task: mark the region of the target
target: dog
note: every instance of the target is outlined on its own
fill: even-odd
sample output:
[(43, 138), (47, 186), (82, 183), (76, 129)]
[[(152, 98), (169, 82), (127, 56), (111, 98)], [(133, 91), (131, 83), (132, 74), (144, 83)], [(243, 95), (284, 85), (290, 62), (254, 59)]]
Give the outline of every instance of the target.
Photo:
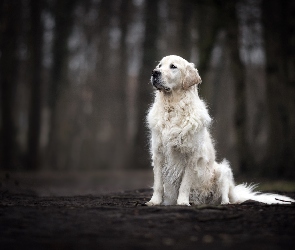
[(198, 97), (198, 86), (202, 81), (198, 71), (193, 64), (176, 55), (171, 55), (163, 58), (153, 71), (150, 81), (156, 91), (153, 103), (148, 112), (147, 119), (147, 124), (150, 131), (150, 150), (154, 175), (153, 195), (147, 205), (151, 206), (160, 205), (193, 205), (210, 204), (214, 205), (225, 204), (238, 204), (248, 200), (252, 200), (269, 204), (289, 204), (295, 201), (285, 196), (274, 194), (264, 194), (254, 191), (256, 185), (249, 185), (245, 184), (235, 185), (232, 171), (228, 161), (216, 162), (214, 144), (210, 134), (210, 125), (212, 121), (205, 102)]

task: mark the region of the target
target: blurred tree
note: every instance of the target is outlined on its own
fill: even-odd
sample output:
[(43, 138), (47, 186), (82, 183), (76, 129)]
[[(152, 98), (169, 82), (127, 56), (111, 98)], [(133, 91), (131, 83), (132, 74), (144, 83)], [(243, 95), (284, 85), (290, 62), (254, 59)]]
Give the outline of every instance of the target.
[(67, 83), (67, 77), (66, 77), (68, 62), (68, 40), (73, 28), (73, 12), (75, 8), (77, 0), (65, 0), (61, 1), (55, 0), (52, 2), (53, 6), (52, 10), (55, 22), (54, 35), (53, 46), (52, 50), (53, 56), (53, 60), (51, 74), (49, 96), (49, 105), (51, 114), (50, 117), (50, 125), (48, 149), (49, 163), (53, 169), (57, 167), (58, 152), (57, 148), (59, 144), (58, 141), (58, 122), (57, 118), (58, 112), (57, 105), (62, 91), (65, 87)]
[(193, 6), (192, 1), (170, 0), (171, 1), (166, 1), (166, 5), (169, 6), (167, 13), (166, 28), (166, 33), (164, 38), (166, 41), (165, 55), (173, 54), (178, 55), (190, 61), (192, 41), (191, 36), (192, 22), (191, 24), (193, 13)]
[(28, 149), (27, 158), (27, 168), (32, 170), (36, 169), (40, 167), (40, 160), (39, 149), (41, 122), (42, 100), (42, 60), (43, 30), (43, 26), (41, 18), (42, 8), (43, 1), (35, 0), (30, 0), (30, 7), (31, 25), (29, 40), (31, 56), (30, 58), (31, 62), (31, 96), (29, 112), (29, 119), (28, 136), (27, 143), (28, 141), (27, 151)]
[(223, 15), (226, 33), (226, 46), (229, 53), (231, 71), (233, 76), (234, 83), (235, 99), (235, 103), (234, 124), (235, 128), (237, 149), (239, 160), (239, 168), (243, 173), (247, 172), (252, 164), (248, 143), (247, 136), (247, 121), (246, 98), (246, 74), (245, 67), (240, 57), (240, 49), (239, 38), (240, 34), (239, 29), (239, 24), (237, 16), (237, 12), (236, 7), (237, 1), (233, 0), (228, 0), (224, 5)]
[[(233, 1), (206, 0), (148, 0), (144, 1), (124, 0), (117, 1), (97, 0), (48, 0), (44, 1), (28, 0), (11, 1), (3, 0), (0, 4), (0, 69), (1, 97), (0, 168), (13, 169), (18, 165), (21, 152), (27, 151), (27, 169), (36, 169), (40, 167), (39, 141), (46, 147), (47, 163), (50, 169), (66, 169), (81, 168), (88, 169), (127, 166), (141, 168), (149, 166), (147, 130), (145, 126), (146, 112), (152, 100), (152, 87), (148, 84), (151, 72), (161, 57), (168, 54), (177, 54), (189, 60), (198, 56), (198, 68), (204, 82), (201, 86), (201, 96), (207, 99), (213, 112), (218, 109), (224, 126), (216, 126), (217, 135), (223, 133), (225, 126), (235, 126), (236, 135), (229, 133), (231, 139), (224, 151), (236, 156), (232, 147), (236, 147), (240, 158), (240, 167), (243, 172), (254, 169), (252, 160), (254, 152), (250, 152), (248, 142), (260, 143), (261, 149), (265, 149), (267, 131), (264, 125), (258, 135), (253, 133), (252, 124), (262, 122), (252, 115), (258, 99), (266, 106), (264, 98), (260, 98), (264, 90), (264, 77), (256, 61), (249, 65), (245, 59), (259, 56), (258, 50), (265, 45), (266, 63), (267, 93), (269, 112), (269, 147), (265, 172), (274, 175), (294, 177), (295, 153), (295, 117), (294, 84), (295, 80), (294, 29), (294, 1), (262, 1), (264, 44), (259, 47), (246, 48), (243, 44), (256, 39), (257, 35), (247, 36), (251, 25), (260, 31), (260, 16), (257, 4), (250, 0)], [(229, 98), (226, 105), (222, 105), (224, 97)], [(43, 96), (49, 99), (48, 103), (42, 103)], [(254, 83), (246, 87), (245, 79)], [(140, 67), (134, 66), (141, 59)], [(43, 121), (40, 138), (41, 116)], [(234, 90), (235, 99), (229, 91)], [(253, 23), (253, 16), (259, 19)], [(255, 83), (253, 74), (257, 75)], [(255, 87), (256, 81), (260, 90)]]
[(16, 93), (17, 82), (18, 80), (19, 52), (18, 48), (19, 42), (21, 14), (21, 9), (22, 5), (21, 1), (16, 1), (4, 0), (0, 2), (0, 82), (1, 88), (0, 92), (1, 96), (1, 130), (0, 139), (1, 143), (0, 147), (0, 167), (4, 169), (15, 169), (20, 159), (18, 159), (19, 146), (16, 142), (16, 123), (14, 115), (15, 114), (14, 110)]
[[(166, 23), (165, 27), (166, 31), (164, 39), (166, 40), (165, 53), (163, 56), (169, 55), (171, 54), (180, 55), (180, 40), (182, 39), (179, 35), (181, 23), (181, 14), (182, 14), (179, 10), (181, 9), (184, 4), (182, 4), (180, 0), (169, 0), (171, 1), (164, 0), (165, 3), (167, 7), (167, 15), (166, 20), (164, 20)], [(158, 36), (160, 36), (162, 32), (159, 32)], [(162, 58), (157, 58), (157, 60), (158, 60)]]
[[(113, 125), (110, 119), (114, 114), (112, 108), (113, 94), (112, 96), (113, 84), (110, 79), (110, 73), (109, 69), (110, 65), (110, 38), (111, 22), (113, 15), (113, 1), (106, 0), (102, 0), (94, 5), (98, 12), (97, 22), (94, 39), (96, 38), (95, 45), (97, 49), (97, 57), (95, 63), (95, 69), (96, 71), (93, 80), (89, 82), (89, 87), (93, 94), (93, 112), (88, 121), (89, 127), (86, 139), (82, 148), (83, 152), (82, 154), (85, 158), (84, 165), (86, 167), (93, 167), (106, 168), (110, 167), (111, 163), (114, 159), (113, 155), (115, 144), (111, 142), (111, 138), (113, 131)], [(86, 160), (88, 159), (92, 159), (92, 161)]]
[(148, 108), (152, 101), (151, 96), (152, 88), (149, 82), (152, 70), (155, 66), (157, 62), (158, 56), (157, 40), (159, 33), (158, 13), (159, 9), (158, 2), (157, 0), (147, 0), (145, 4), (144, 23), (145, 27), (144, 31), (143, 52), (142, 64), (140, 69), (138, 83), (139, 81), (138, 92), (138, 110), (137, 129), (135, 139), (135, 149), (133, 157), (133, 162), (136, 168), (143, 168), (149, 166), (148, 143), (147, 130), (145, 124), (146, 115)]
[(266, 163), (264, 167), (264, 172), (269, 175), (276, 176), (282, 176), (290, 178), (295, 178), (295, 85), (295, 1), (263, 0), (261, 5), (263, 17), (264, 39), (266, 58), (266, 70), (267, 92), (269, 115), (269, 143), (267, 159)]
[(180, 5), (180, 13), (181, 15), (179, 25), (179, 51), (179, 55), (188, 60), (190, 60), (192, 47), (192, 32), (193, 6), (193, 2), (191, 1), (179, 1), (183, 4)]
[[(100, 56), (97, 64), (97, 68), (99, 72), (99, 77), (97, 82), (99, 90), (99, 97), (97, 109), (100, 117), (98, 129), (97, 133), (101, 136), (98, 137), (98, 147), (101, 152), (105, 152), (100, 157), (97, 166), (101, 166), (118, 169), (124, 167), (125, 163), (126, 143), (126, 134), (127, 116), (126, 97), (128, 66), (128, 61), (126, 39), (129, 21), (132, 16), (130, 10), (132, 2), (129, 0), (121, 1), (101, 1), (100, 11), (98, 15), (99, 21), (99, 25), (98, 29), (99, 35), (99, 44), (98, 42)], [(117, 29), (118, 39), (114, 40), (114, 33)], [(117, 70), (117, 74), (114, 74), (115, 67)]]
[[(195, 2), (196, 15), (197, 23), (198, 38), (198, 42), (199, 58), (198, 69), (201, 75), (204, 79), (208, 70), (211, 58), (211, 54), (215, 44), (218, 32), (223, 24), (221, 18), (222, 11), (221, 6), (218, 0), (211, 0), (205, 1)], [(205, 90), (203, 90), (204, 94), (207, 95), (206, 90), (206, 85)], [(203, 86), (201, 90), (204, 89)]]
[[(127, 167), (130, 163), (130, 155), (131, 151), (127, 136), (127, 114), (128, 110), (127, 101), (127, 90), (128, 66), (127, 39), (128, 28), (131, 21), (132, 20), (133, 6), (132, 0), (121, 0), (120, 8), (119, 13), (119, 27), (121, 32), (119, 52), (119, 76), (120, 82), (118, 88), (118, 104), (121, 109), (118, 115), (118, 120), (121, 125), (119, 127), (118, 136), (117, 151), (120, 152), (121, 150), (121, 157), (118, 157), (116, 165), (121, 165), (121, 167)], [(118, 163), (121, 162), (121, 164)]]

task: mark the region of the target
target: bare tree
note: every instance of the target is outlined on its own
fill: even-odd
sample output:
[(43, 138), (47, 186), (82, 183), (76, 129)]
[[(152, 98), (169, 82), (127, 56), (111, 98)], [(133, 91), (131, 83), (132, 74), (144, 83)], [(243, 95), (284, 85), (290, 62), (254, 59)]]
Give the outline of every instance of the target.
[(295, 49), (295, 5), (294, 1), (285, 1), (272, 0), (268, 1), (262, 1), (262, 7), (264, 34), (264, 38), (266, 57), (266, 68), (267, 94), (269, 113), (269, 143), (267, 159), (264, 171), (268, 174), (275, 176), (279, 175), (291, 178), (295, 178), (295, 115)]
[(42, 83), (41, 74), (42, 76), (42, 54), (43, 32), (43, 27), (41, 19), (42, 5), (43, 1), (35, 0), (31, 0), (30, 3), (31, 27), (30, 34), (31, 68), (32, 68), (31, 75), (31, 96), (29, 113), (28, 142), (27, 165), (27, 169), (36, 169), (40, 167), (39, 145), (40, 137), (41, 119), (42, 101), (41, 97)]
[(166, 32), (165, 36), (166, 44), (165, 53), (169, 54), (173, 54), (181, 56), (188, 60), (190, 59), (191, 45), (191, 28), (192, 28), (191, 24), (193, 13), (193, 1), (188, 1), (174, 0), (172, 1), (166, 1), (167, 9)]
[(192, 39), (191, 35), (192, 29), (193, 9), (193, 2), (191, 1), (181, 1), (182, 5), (180, 6), (181, 14), (179, 25), (179, 49), (180, 47), (179, 55), (188, 60), (189, 60), (191, 55)]
[(149, 84), (149, 79), (151, 74), (151, 70), (155, 67), (156, 61), (158, 57), (157, 41), (159, 29), (158, 18), (158, 0), (148, 0), (145, 4), (145, 26), (143, 46), (143, 54), (142, 65), (140, 70), (138, 91), (139, 89), (138, 98), (138, 124), (135, 139), (135, 152), (133, 158), (133, 162), (137, 168), (147, 167), (149, 165), (148, 146), (148, 137), (147, 130), (145, 126), (145, 118), (147, 110), (151, 101), (151, 87)]
[(93, 113), (90, 122), (89, 120), (90, 127), (88, 133), (87, 143), (85, 149), (83, 149), (83, 156), (89, 158), (93, 157), (92, 162), (89, 162), (89, 165), (96, 166), (102, 168), (109, 168), (111, 164), (110, 162), (115, 158), (113, 154), (115, 145), (111, 141), (114, 131), (114, 127), (111, 120), (111, 114), (114, 114), (112, 108), (114, 108), (112, 103), (113, 99), (112, 92), (114, 86), (110, 80), (109, 67), (110, 69), (110, 36), (111, 22), (113, 15), (113, 2), (108, 0), (102, 0), (97, 4), (98, 12), (98, 16), (96, 28), (97, 38), (96, 46), (98, 54), (96, 62), (96, 69), (95, 80), (89, 83), (91, 91), (93, 92)]
[(247, 136), (247, 126), (246, 93), (246, 86), (245, 75), (246, 77), (245, 66), (241, 60), (239, 51), (240, 47), (239, 42), (239, 25), (237, 17), (236, 1), (230, 0), (225, 3), (223, 15), (224, 13), (226, 36), (227, 44), (227, 48), (229, 52), (231, 72), (232, 72), (233, 76), (235, 92), (235, 103), (234, 126), (235, 126), (237, 150), (239, 159), (239, 167), (242, 172), (247, 172), (252, 164), (250, 161), (251, 157), (250, 156), (248, 143)]
[(198, 69), (203, 78), (205, 76), (209, 67), (211, 55), (213, 49), (217, 38), (218, 32), (223, 24), (221, 20), (221, 7), (217, 1), (212, 0), (212, 1), (201, 2), (199, 3), (195, 3), (196, 16), (197, 22), (198, 40), (199, 60)]
[(118, 120), (121, 125), (119, 126), (118, 137), (119, 141), (117, 145), (118, 150), (116, 151), (120, 152), (121, 157), (118, 157), (118, 160), (121, 161), (121, 167), (127, 167), (130, 163), (130, 145), (125, 145), (128, 141), (127, 134), (127, 112), (129, 112), (129, 108), (127, 105), (127, 88), (128, 68), (127, 57), (128, 59), (127, 48), (128, 44), (127, 43), (127, 36), (129, 24), (132, 19), (132, 8), (133, 8), (131, 0), (121, 0), (119, 15), (119, 26), (121, 33), (120, 41), (119, 58), (119, 77), (120, 81), (118, 90), (117, 90), (119, 94), (118, 99), (118, 104), (120, 108), (118, 115)]
[(15, 95), (18, 77), (18, 67), (19, 63), (18, 54), (19, 30), (21, 26), (20, 24), (21, 10), (22, 4), (18, 1), (4, 0), (0, 2), (0, 50), (1, 54), (0, 59), (0, 82), (1, 88), (0, 92), (1, 96), (1, 133), (0, 142), (1, 140), (0, 163), (2, 169), (11, 169), (15, 168), (19, 159), (17, 159), (18, 146), (16, 142), (16, 125), (14, 117)]
[(50, 127), (48, 149), (48, 161), (53, 169), (57, 167), (58, 154), (56, 154), (58, 151), (58, 121), (57, 117), (58, 113), (58, 109), (57, 106), (60, 99), (60, 94), (65, 87), (67, 83), (67, 79), (66, 75), (67, 71), (68, 55), (68, 40), (70, 35), (72, 31), (73, 21), (73, 11), (76, 5), (76, 0), (66, 0), (62, 1), (54, 0), (52, 10), (53, 10), (55, 22), (54, 34), (53, 49), (53, 66), (52, 66), (50, 83), (49, 92), (49, 103), (51, 115), (50, 118)]

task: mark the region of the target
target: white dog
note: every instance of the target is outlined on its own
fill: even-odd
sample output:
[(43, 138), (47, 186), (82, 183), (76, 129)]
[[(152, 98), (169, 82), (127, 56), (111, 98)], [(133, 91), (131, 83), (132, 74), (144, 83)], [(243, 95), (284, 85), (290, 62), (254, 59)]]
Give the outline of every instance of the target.
[(244, 184), (235, 186), (232, 171), (228, 162), (224, 160), (220, 163), (215, 162), (215, 149), (209, 132), (209, 128), (212, 120), (208, 113), (205, 103), (199, 98), (198, 93), (197, 85), (201, 83), (201, 79), (193, 64), (178, 56), (172, 55), (163, 58), (152, 73), (151, 82), (157, 90), (155, 94), (155, 100), (148, 113), (147, 120), (148, 126), (151, 132), (150, 145), (154, 174), (153, 196), (147, 205), (151, 206), (156, 205), (185, 205), (189, 206), (190, 202), (197, 205), (202, 204), (219, 204), (240, 203), (250, 199), (269, 204), (278, 203), (288, 204), (295, 201), (291, 198), (274, 194), (261, 194), (257, 192), (253, 192), (255, 185), (248, 186)]

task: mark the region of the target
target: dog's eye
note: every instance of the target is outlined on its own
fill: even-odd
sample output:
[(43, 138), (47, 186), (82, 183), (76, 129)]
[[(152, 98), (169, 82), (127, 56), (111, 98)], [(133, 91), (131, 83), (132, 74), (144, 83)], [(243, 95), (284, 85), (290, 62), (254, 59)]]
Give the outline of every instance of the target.
[(158, 68), (161, 68), (162, 65), (160, 64), (159, 63)]
[(177, 67), (173, 64), (171, 64), (170, 67), (172, 69), (176, 69)]

